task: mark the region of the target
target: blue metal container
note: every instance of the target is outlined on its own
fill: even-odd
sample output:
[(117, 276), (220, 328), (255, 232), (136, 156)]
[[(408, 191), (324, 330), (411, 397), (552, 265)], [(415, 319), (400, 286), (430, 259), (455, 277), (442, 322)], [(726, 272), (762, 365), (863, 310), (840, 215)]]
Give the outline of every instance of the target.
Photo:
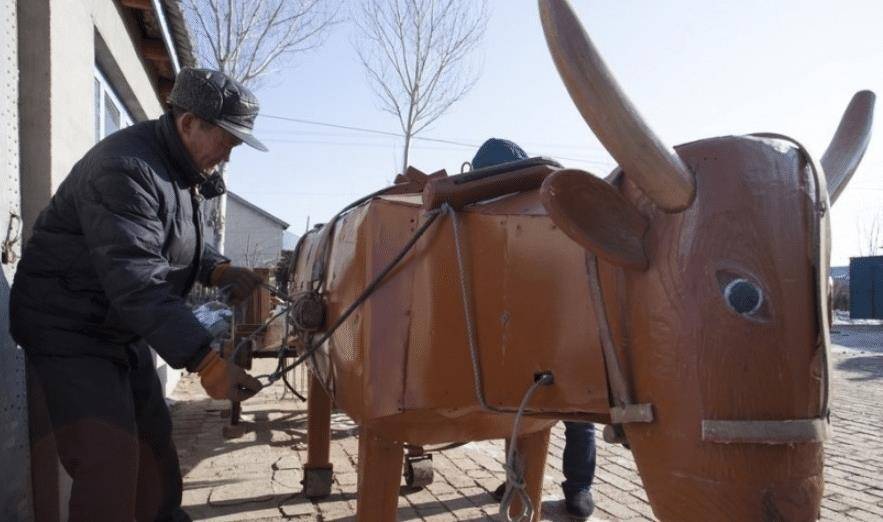
[(850, 258), (850, 318), (855, 319), (883, 319), (883, 256), (870, 256)]

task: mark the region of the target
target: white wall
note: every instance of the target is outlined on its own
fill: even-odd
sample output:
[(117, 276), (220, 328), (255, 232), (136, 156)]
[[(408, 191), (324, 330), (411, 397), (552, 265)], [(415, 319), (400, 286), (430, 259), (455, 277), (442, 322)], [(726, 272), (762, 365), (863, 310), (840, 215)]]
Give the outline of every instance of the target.
[(283, 234), (284, 230), (280, 224), (270, 219), (232, 197), (227, 197), (225, 237), (225, 255), (236, 265), (252, 267), (274, 267), (281, 254), (283, 243)]
[(71, 168), (94, 143), (93, 97), (94, 93), (94, 65), (98, 63), (136, 120), (159, 117), (163, 110), (149, 75), (133, 44), (138, 42), (137, 28), (131, 32), (117, 2), (110, 0), (28, 0), (18, 4), (22, 25), (30, 29), (22, 35), (21, 49), (28, 67), (22, 68), (22, 118), (30, 124), (22, 129), (22, 154), (23, 202), (26, 232), (30, 230), (32, 223)]
[[(27, 0), (18, 2), (19, 25), (29, 29), (22, 33), (19, 48), (22, 54), (21, 83), (22, 87), (21, 108), (23, 125), (21, 131), (22, 210), (25, 237), (29, 236), (32, 224), (72, 167), (94, 143), (94, 67), (99, 66), (135, 121), (160, 117), (163, 110), (147, 67), (136, 51), (141, 36), (131, 17), (114, 0)], [(158, 370), (167, 392), (171, 393), (180, 376), (180, 371), (173, 370), (160, 360)]]

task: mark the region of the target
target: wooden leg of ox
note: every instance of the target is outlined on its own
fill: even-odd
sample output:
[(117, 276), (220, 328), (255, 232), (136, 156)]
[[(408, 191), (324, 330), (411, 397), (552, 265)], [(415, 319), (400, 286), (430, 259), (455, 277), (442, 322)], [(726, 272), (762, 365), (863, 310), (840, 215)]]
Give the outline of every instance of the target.
[(404, 452), (402, 444), (385, 439), (369, 427), (361, 426), (359, 433), (357, 518), (358, 522), (391, 522), (396, 520), (396, 516)]
[(304, 469), (304, 495), (309, 498), (324, 498), (330, 494), (332, 467), (329, 457), (330, 451), (330, 427), (331, 399), (325, 391), (317, 377), (311, 373), (308, 401), (308, 459)]
[[(526, 486), (526, 492), (529, 496), (534, 507), (533, 521), (539, 521), (541, 517), (541, 505), (543, 478), (548, 450), (551, 429), (545, 429), (523, 435), (517, 439), (517, 449), (523, 461), (524, 467), (524, 478)], [(522, 512), (522, 505), (517, 495), (513, 500), (509, 513), (514, 518)]]

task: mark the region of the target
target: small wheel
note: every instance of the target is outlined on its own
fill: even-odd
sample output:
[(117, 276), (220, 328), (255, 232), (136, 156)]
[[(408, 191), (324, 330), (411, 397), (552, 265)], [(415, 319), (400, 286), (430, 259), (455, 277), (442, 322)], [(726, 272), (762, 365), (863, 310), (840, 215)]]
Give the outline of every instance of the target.
[(404, 476), (407, 487), (417, 489), (424, 488), (433, 482), (434, 474), (432, 459), (431, 455), (412, 456), (405, 457), (404, 470)]

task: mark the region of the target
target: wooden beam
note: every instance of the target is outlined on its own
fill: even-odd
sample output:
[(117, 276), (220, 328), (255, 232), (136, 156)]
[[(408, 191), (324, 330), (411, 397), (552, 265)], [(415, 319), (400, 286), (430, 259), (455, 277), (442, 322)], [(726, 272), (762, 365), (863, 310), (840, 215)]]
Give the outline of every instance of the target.
[(174, 85), (174, 82), (165, 78), (159, 78), (157, 84), (157, 88), (159, 97), (162, 103), (166, 103)]
[(151, 0), (119, 0), (121, 5), (128, 8), (140, 10), (151, 10), (152, 8)]
[(147, 60), (157, 62), (169, 62), (171, 59), (162, 40), (156, 39), (144, 39), (141, 43), (141, 55)]

